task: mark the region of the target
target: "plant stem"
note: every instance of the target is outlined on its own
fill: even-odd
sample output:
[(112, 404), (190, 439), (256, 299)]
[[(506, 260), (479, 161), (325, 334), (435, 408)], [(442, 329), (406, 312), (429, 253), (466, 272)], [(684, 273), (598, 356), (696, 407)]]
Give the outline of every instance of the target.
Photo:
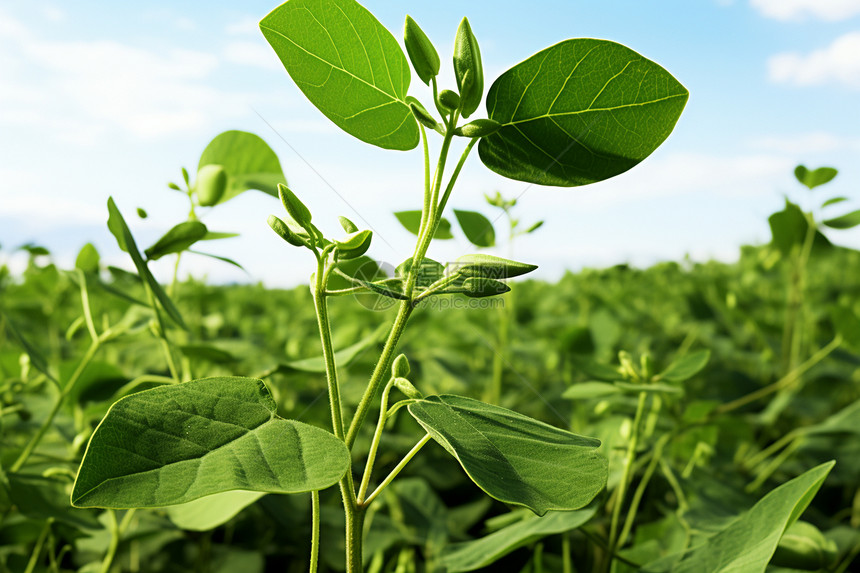
[(182, 378), (173, 356), (164, 321), (158, 308), (155, 298), (154, 293), (149, 285), (145, 283), (145, 288), (150, 305), (152, 308), (157, 320), (157, 332), (161, 342), (171, 376), (178, 382), (182, 382)]
[(344, 429), (341, 402), (335, 362), (325, 291), (323, 261), (321, 257), (318, 261), (317, 283), (313, 289), (313, 296), (321, 342), (325, 362), (327, 383), (331, 410), (332, 425), (335, 436), (342, 440), (344, 439)]
[(645, 392), (640, 392), (635, 413), (622, 476), (616, 491), (610, 525), (610, 532), (606, 567), (606, 571), (610, 570), (619, 544), (618, 525), (627, 487), (631, 477), (631, 471), (634, 463), (636, 450), (638, 446), (639, 428), (645, 408), (647, 396)]
[(658, 465), (662, 460), (662, 451), (671, 434), (666, 434), (657, 442), (649, 464), (635, 491), (621, 532), (618, 538), (618, 547), (623, 547), (629, 535), (633, 525), (639, 505), (647, 487)]
[(361, 573), (363, 570), (363, 537), (364, 529), (365, 507), (357, 507), (352, 511), (346, 513), (346, 569), (347, 573)]
[(33, 573), (35, 570), (42, 552), (42, 549), (50, 531), (53, 522), (53, 518), (49, 518), (41, 532), (37, 540), (26, 569), (24, 573)]
[(316, 573), (318, 565), (320, 533), (320, 506), (319, 491), (311, 491), (312, 509), (312, 531), (311, 552), (309, 569), (309, 573)]
[(839, 347), (842, 342), (842, 335), (837, 335), (833, 340), (814, 354), (803, 363), (776, 382), (737, 399), (731, 402), (721, 405), (714, 410), (715, 415), (723, 414), (737, 409), (769, 395), (782, 389), (790, 386), (799, 380), (800, 376), (814, 366)]
[(430, 434), (426, 434), (404, 457), (398, 464), (365, 501), (360, 504), (364, 507), (369, 506), (372, 502), (396, 477), (405, 467), (408, 463), (421, 449), (431, 438)]
[(107, 509), (107, 513), (109, 517), (110, 540), (107, 552), (102, 563), (101, 573), (109, 573), (111, 567), (120, 541), (120, 536), (118, 523), (116, 517), (116, 512), (112, 509)]
[(367, 458), (364, 472), (357, 496), (357, 503), (361, 504), (365, 498), (371, 477), (374, 464), (378, 448), (387, 418), (387, 407), (389, 395), (394, 378), (393, 377), (383, 390), (380, 407), (379, 417), (376, 429), (373, 436)]

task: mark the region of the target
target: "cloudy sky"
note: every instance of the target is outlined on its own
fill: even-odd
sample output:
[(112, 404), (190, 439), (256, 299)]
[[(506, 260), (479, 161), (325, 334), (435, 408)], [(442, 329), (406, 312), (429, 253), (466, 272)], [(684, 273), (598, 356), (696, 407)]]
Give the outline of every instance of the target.
[[(575, 189), (542, 188), (504, 179), (486, 170), (474, 154), (449, 205), (491, 212), (483, 203), (484, 192), (521, 197), (517, 212), (526, 223), (545, 218), (544, 228), (514, 245), (516, 258), (541, 265), (542, 277), (555, 278), (565, 270), (627, 262), (644, 266), (660, 260), (735, 258), (740, 245), (768, 241), (767, 215), (780, 208), (785, 195), (811, 209), (829, 196), (846, 195), (860, 209), (860, 0), (657, 0), (453, 2), (389, 2), (369, 0), (364, 3), (398, 39), (408, 11), (435, 42), (443, 61), (442, 87), (451, 86), (450, 53), (459, 18), (468, 16), (482, 48), (487, 86), (501, 72), (550, 44), (572, 37), (597, 37), (621, 42), (667, 68), (691, 91), (690, 101), (672, 137), (642, 165), (610, 181)], [(377, 233), (371, 255), (394, 264), (411, 254), (413, 238), (399, 227), (391, 212), (421, 206), (422, 160), (420, 152), (381, 151), (342, 133), (304, 99), (260, 34), (256, 23), (276, 5), (263, 2), (51, 2), (4, 0), (0, 12), (0, 260), (21, 268), (22, 256), (12, 249), (31, 241), (48, 247), (59, 264), (70, 265), (82, 244), (93, 241), (108, 263), (131, 267), (105, 228), (107, 197), (113, 195), (143, 246), (185, 217), (184, 198), (165, 186), (179, 179), (181, 166), (193, 168), (208, 141), (223, 130), (240, 129), (259, 134), (276, 150), (292, 188), (306, 201), (325, 230), (337, 231), (337, 214), (368, 222)], [(295, 285), (312, 271), (308, 255), (286, 247), (265, 225), (266, 215), (281, 211), (276, 199), (250, 191), (204, 216), (210, 229), (241, 232), (241, 238), (208, 245), (209, 251), (236, 259), (247, 267), (248, 276), (210, 259), (183, 260), (183, 270), (214, 281), (263, 281), (269, 285)], [(812, 194), (800, 188), (791, 175), (797, 163), (839, 167), (839, 178)], [(432, 257), (445, 260), (472, 250), (460, 236), (431, 250)], [(860, 234), (847, 232), (830, 235), (836, 241), (860, 248)], [(429, 103), (424, 86), (414, 76), (410, 93)], [(160, 261), (154, 268), (163, 279), (171, 273), (171, 261)], [(137, 206), (150, 212), (147, 221), (133, 215)]]

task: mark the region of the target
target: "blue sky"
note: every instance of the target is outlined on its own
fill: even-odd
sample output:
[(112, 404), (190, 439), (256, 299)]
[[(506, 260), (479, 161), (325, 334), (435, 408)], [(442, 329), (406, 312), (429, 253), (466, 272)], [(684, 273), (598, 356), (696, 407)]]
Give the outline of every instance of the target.
[[(860, 0), (642, 0), (412, 3), (371, 0), (364, 3), (398, 39), (406, 12), (413, 16), (436, 44), (443, 61), (442, 87), (453, 84), (449, 61), (459, 18), (468, 16), (481, 45), (487, 85), (504, 70), (549, 45), (571, 37), (596, 37), (620, 42), (664, 66), (691, 91), (690, 101), (671, 138), (644, 163), (614, 180), (574, 189), (542, 188), (500, 178), (472, 158), (449, 205), (485, 211), (483, 192), (521, 196), (517, 212), (526, 223), (545, 218), (544, 228), (514, 245), (515, 258), (539, 264), (541, 276), (552, 280), (565, 270), (626, 262), (645, 266), (660, 260), (735, 258), (740, 245), (768, 241), (767, 215), (779, 209), (786, 194), (810, 209), (828, 196), (845, 195), (860, 209)], [(411, 254), (412, 240), (390, 213), (420, 206), (421, 152), (392, 152), (370, 147), (340, 131), (303, 98), (257, 30), (256, 23), (277, 4), (262, 2), (49, 3), (11, 0), (0, 6), (0, 258), (20, 268), (22, 257), (10, 251), (28, 240), (49, 247), (60, 265), (70, 266), (82, 243), (94, 242), (108, 263), (131, 268), (105, 228), (107, 196), (113, 195), (143, 246), (185, 217), (184, 199), (165, 185), (179, 179), (180, 166), (194, 167), (207, 142), (222, 130), (241, 129), (259, 134), (277, 151), (291, 186), (309, 206), (324, 229), (337, 232), (337, 214), (368, 221), (379, 235), (369, 254), (394, 264)], [(257, 280), (283, 287), (303, 282), (312, 269), (308, 255), (287, 247), (265, 225), (267, 215), (282, 210), (276, 199), (250, 191), (204, 216), (211, 229), (241, 232), (241, 238), (208, 245), (210, 251), (241, 261), (249, 275), (207, 259), (184, 259), (183, 270), (214, 281)], [(811, 195), (792, 179), (796, 163), (839, 167), (838, 179)], [(444, 261), (473, 250), (462, 237), (431, 248), (432, 257)], [(860, 248), (860, 233), (831, 234), (834, 241)], [(414, 74), (410, 93), (429, 103), (428, 93)], [(171, 274), (171, 261), (154, 264), (160, 278)], [(132, 214), (140, 206), (151, 214), (145, 222)]]

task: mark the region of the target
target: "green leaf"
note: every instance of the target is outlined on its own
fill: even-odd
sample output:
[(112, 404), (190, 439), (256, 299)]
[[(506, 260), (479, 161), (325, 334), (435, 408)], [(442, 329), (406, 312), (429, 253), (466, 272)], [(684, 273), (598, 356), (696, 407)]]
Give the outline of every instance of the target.
[(838, 173), (837, 169), (829, 167), (822, 167), (811, 171), (802, 165), (798, 165), (795, 170), (795, 175), (798, 181), (809, 188), (811, 190), (818, 186), (825, 184), (835, 178)]
[(562, 397), (575, 400), (584, 399), (601, 398), (621, 393), (623, 391), (612, 383), (593, 381), (579, 383), (569, 387), (563, 392)]
[(448, 573), (455, 573), (469, 571), (489, 566), (502, 557), (521, 547), (527, 546), (547, 536), (574, 530), (589, 521), (596, 513), (598, 505), (594, 503), (580, 510), (565, 512), (550, 512), (542, 517), (533, 516), (501, 529), (481, 538), (465, 542), (449, 544), (443, 551), (441, 559)]
[(477, 254), (460, 256), (453, 262), (448, 264), (446, 270), (449, 274), (455, 272), (464, 277), (477, 277), (499, 279), (504, 279), (518, 276), (534, 271), (538, 266), (489, 255)]
[(836, 562), (838, 555), (837, 545), (833, 540), (827, 539), (821, 531), (812, 524), (802, 521), (796, 521), (784, 533), (770, 563), (773, 566), (782, 566), (792, 568), (796, 570), (817, 571), (828, 568)]
[(423, 31), (411, 17), (407, 15), (404, 28), (404, 41), (410, 61), (419, 78), (427, 85), (439, 72), (441, 62), (435, 47)]
[[(335, 362), (338, 368), (347, 367), (368, 350), (376, 345), (385, 332), (384, 328), (379, 328), (354, 344), (339, 350), (334, 353)], [(324, 373), (326, 370), (326, 364), (323, 356), (307, 358), (283, 363), (277, 367), (276, 371), (287, 372), (291, 370), (314, 373)]]
[(153, 276), (138, 249), (131, 233), (121, 213), (115, 204), (111, 196), (108, 200), (109, 219), (107, 224), (110, 230), (115, 237), (121, 249), (129, 253), (141, 279), (151, 290), (154, 295), (170, 318), (183, 329), (188, 330), (180, 313), (166, 293)]
[(270, 215), (267, 219), (267, 224), (285, 241), (291, 245), (299, 247), (306, 246), (299, 236), (299, 235), (293, 232), (286, 223), (276, 216), (274, 215)]
[(100, 256), (95, 246), (91, 243), (86, 243), (81, 249), (78, 254), (75, 263), (75, 267), (86, 273), (97, 273), (99, 270)]
[(277, 197), (277, 184), (286, 184), (286, 179), (277, 156), (264, 140), (252, 133), (234, 130), (224, 132), (215, 137), (203, 151), (198, 166), (198, 180), (202, 168), (207, 165), (220, 165), (227, 172), (227, 188), (217, 201), (217, 204), (224, 203), (246, 190), (255, 189)]
[(834, 229), (847, 229), (852, 228), (860, 224), (860, 209), (841, 216), (823, 221), (823, 224)]
[(186, 502), (208, 495), (237, 489), (281, 493), (293, 493), (325, 489), (338, 482), (349, 466), (349, 454), (344, 444), (331, 434), (309, 425), (276, 417), (276, 404), (260, 380), (235, 377), (205, 379), (147, 390), (121, 399), (112, 406), (90, 440), (72, 494), (72, 504), (78, 507), (158, 507)]
[(466, 296), (472, 298), (481, 298), (499, 295), (510, 292), (511, 288), (506, 284), (493, 279), (480, 277), (469, 277), (463, 281), (461, 293)]
[(465, 16), (459, 25), (455, 39), (453, 62), (460, 98), (461, 111), (462, 117), (467, 118), (478, 109), (483, 96), (483, 86), (484, 82), (481, 56), (479, 47), (468, 20)]
[(628, 170), (650, 155), (671, 133), (687, 101), (688, 91), (663, 68), (626, 47), (609, 41), (590, 39), (571, 39), (547, 48), (502, 74), (488, 91), (487, 106), (489, 118), (503, 124), (498, 132), (481, 140), (479, 150), (481, 159), (488, 168), (508, 178), (544, 185), (565, 186), (585, 185), (610, 178)]
[(302, 227), (306, 228), (312, 221), (312, 216), (309, 210), (299, 198), (285, 185), (279, 184), (277, 189), (279, 197), (286, 211), (295, 222)]
[(144, 251), (149, 260), (157, 260), (162, 257), (169, 254), (182, 252), (186, 250), (192, 245), (205, 237), (207, 233), (207, 229), (205, 225), (199, 221), (185, 221), (173, 227), (155, 243)]
[(169, 506), (165, 508), (166, 513), (174, 524), (183, 530), (198, 531), (208, 531), (227, 522), (248, 506), (252, 504), (265, 494), (261, 492), (238, 490), (233, 490), (204, 497), (182, 504)]
[(338, 249), (338, 258), (343, 259), (353, 259), (364, 255), (369, 248), (371, 244), (373, 234), (371, 230), (365, 230), (356, 232), (351, 234), (341, 241), (334, 241)]
[[(772, 244), (785, 256), (789, 256), (794, 248), (799, 248), (805, 240), (810, 225), (805, 215), (798, 205), (786, 200), (785, 208), (781, 211), (771, 215), (768, 219), (772, 234)], [(812, 247), (819, 249), (831, 247), (829, 240), (817, 230)]]
[(684, 392), (681, 388), (664, 384), (653, 383), (643, 384), (637, 384), (620, 381), (616, 381), (614, 386), (627, 393), (632, 393), (637, 394), (641, 392), (648, 393), (659, 393), (680, 394)]
[(471, 479), (490, 496), (503, 502), (524, 506), (541, 515), (550, 510), (574, 510), (585, 506), (604, 488), (607, 478), (607, 460), (598, 453), (599, 440), (576, 435), (509, 410), (465, 397), (443, 395), (430, 397), (409, 404), (408, 410), (424, 429), (458, 461)]
[(492, 223), (483, 215), (474, 211), (456, 210), (455, 208), (454, 212), (459, 224), (469, 241), (474, 245), (478, 247), (491, 247), (495, 245), (495, 232)]
[(348, 233), (354, 233), (359, 230), (357, 226), (349, 219), (343, 216), (339, 216), (339, 221), (344, 231)]
[(240, 236), (239, 233), (227, 232), (219, 232), (207, 231), (206, 235), (200, 240), (217, 240), (237, 237)]
[(24, 336), (15, 323), (1, 308), (0, 315), (4, 320), (6, 325), (14, 337), (19, 343), (29, 357), (31, 365), (44, 374), (55, 383), (58, 383), (57, 378), (51, 373), (46, 359), (41, 351), (36, 347)]
[(662, 372), (656, 376), (656, 380), (663, 380), (680, 383), (689, 379), (702, 370), (707, 364), (710, 358), (710, 350), (701, 350), (682, 356), (674, 361)]
[[(421, 216), (422, 212), (419, 210), (412, 210), (408, 211), (402, 211), (394, 213), (400, 223), (411, 233), (417, 236), (420, 230)], [(434, 238), (443, 240), (455, 238), (451, 232), (451, 224), (446, 218), (441, 218), (439, 224), (435, 233)]]
[[(421, 287), (426, 287), (436, 282), (444, 277), (444, 267), (438, 262), (425, 256), (421, 261), (420, 267), (417, 271), (416, 286)], [(395, 270), (396, 276), (406, 279), (413, 265), (413, 258), (411, 257), (402, 262)]]
[(419, 139), (418, 126), (405, 100), (410, 82), (409, 65), (396, 40), (369, 11), (353, 0), (290, 0), (276, 8), (260, 22), (261, 30), (292, 78), (305, 95), (323, 114), (348, 133), (363, 141), (386, 149), (409, 150), (417, 146)]
[(733, 521), (724, 529), (691, 549), (684, 556), (676, 555), (667, 557), (645, 566), (642, 570), (647, 573), (697, 573), (706, 571), (716, 573), (730, 572), (763, 573), (785, 531), (799, 518), (819, 489), (835, 463), (831, 461), (820, 465), (787, 482), (768, 493), (749, 510)]
[(821, 208), (825, 207), (843, 202), (849, 200), (847, 199), (849, 198), (840, 196), (841, 197), (835, 197), (827, 200), (822, 203)]
[(228, 352), (210, 344), (199, 344), (191, 344), (181, 345), (179, 348), (183, 355), (189, 358), (196, 358), (219, 364), (235, 362), (239, 358)]

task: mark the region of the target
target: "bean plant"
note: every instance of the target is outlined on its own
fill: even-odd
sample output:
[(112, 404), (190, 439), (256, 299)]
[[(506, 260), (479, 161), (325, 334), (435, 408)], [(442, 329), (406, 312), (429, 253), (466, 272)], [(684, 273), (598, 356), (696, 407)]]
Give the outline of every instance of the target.
[[(548, 47), (499, 75), (486, 90), (479, 44), (466, 17), (455, 32), (452, 63), (456, 85), (437, 85), (442, 61), (427, 34), (407, 15), (401, 45), (370, 12), (353, 0), (289, 0), (261, 19), (260, 29), (296, 85), (323, 114), (351, 136), (382, 149), (422, 152), (425, 168), (415, 176), (413, 199), (422, 209), (395, 214), (416, 239), (413, 253), (388, 276), (368, 257), (374, 233), (340, 216), (341, 234), (313, 216), (284, 175), (276, 155), (259, 136), (234, 130), (217, 136), (203, 151), (194, 179), (182, 169), (184, 186), (169, 184), (189, 197), (189, 214), (150, 247), (139, 250), (129, 224), (112, 198), (108, 202), (108, 229), (133, 262), (136, 274), (110, 268), (115, 280), (104, 282), (98, 253), (91, 244), (83, 248), (58, 297), (78, 296), (82, 313), (67, 330), (68, 340), (85, 333), (90, 346), (69, 372), (55, 366), (5, 312), (1, 323), (24, 351), (19, 373), (3, 392), (14, 394), (25, 383), (54, 388), (53, 401), (32, 435), (0, 473), (0, 493), (19, 491), (34, 478), (23, 473), (60, 412), (73, 408), (72, 451), (85, 450), (70, 495), (74, 508), (105, 508), (98, 518), (106, 531), (106, 553), (81, 570), (111, 572), (119, 548), (143, 508), (161, 508), (190, 531), (222, 524), (265, 494), (310, 494), (309, 571), (319, 570), (321, 538), (331, 519), (320, 499), (337, 487), (343, 523), (343, 567), (350, 573), (388, 570), (381, 550), (365, 551), (380, 505), (412, 496), (434, 507), (432, 490), (400, 473), (434, 452), (423, 449), (433, 441), (462, 468), (465, 479), (512, 512), (487, 519), (488, 536), (449, 545), (439, 556), (429, 549), (421, 570), (413, 547), (397, 554), (396, 571), (468, 571), (491, 566), (519, 547), (531, 547), (531, 571), (544, 570), (544, 536), (562, 534), (561, 571), (572, 572), (572, 530), (587, 541), (593, 572), (764, 571), (776, 551), (783, 564), (810, 557), (812, 565), (832, 566), (835, 551), (813, 526), (797, 521), (834, 465), (830, 461), (798, 473), (714, 531), (697, 530), (686, 482), (717, 449), (711, 428), (755, 401), (790, 387), (811, 365), (791, 357), (780, 381), (723, 404), (705, 400), (682, 407), (683, 385), (705, 370), (712, 352), (691, 349), (698, 334), (689, 331), (681, 344), (654, 353), (648, 347), (619, 352), (615, 364), (581, 359), (581, 331), (573, 329), (567, 349), (579, 378), (555, 397), (572, 404), (573, 421), (565, 428), (501, 406), (506, 402), (497, 349), (486, 401), (441, 391), (402, 350), (404, 334), (431, 301), (445, 296), (478, 299), (509, 296), (509, 280), (536, 270), (533, 264), (483, 253), (465, 254), (445, 264), (427, 257), (432, 241), (451, 237), (451, 219), (444, 217), (461, 171), (477, 145), (480, 162), (500, 176), (540, 186), (577, 187), (613, 178), (643, 161), (670, 135), (686, 104), (688, 92), (668, 71), (630, 49), (608, 40), (570, 39)], [(233, 233), (208, 230), (202, 215), (251, 188), (279, 198), (284, 211), (268, 217), (268, 225), (285, 242), (284, 260), (311, 260), (310, 299), (322, 357), (223, 373), (240, 358), (220, 348), (197, 343), (194, 330), (177, 307), (179, 261), (203, 242), (232, 237)], [(110, 407), (82, 408), (80, 398), (100, 353), (117, 353), (116, 342), (146, 332), (155, 340), (169, 376), (146, 374), (119, 388)], [(324, 376), (329, 428), (280, 416), (287, 389), (263, 381), (277, 375), (298, 377), (301, 373)], [(332, 299), (380, 300), (392, 306), (392, 321), (344, 346)], [(790, 440), (736, 453), (753, 477), (747, 491), (755, 492), (795, 451), (769, 459)], [(673, 518), (638, 532), (643, 503), (657, 474), (665, 480), (678, 506)], [(483, 249), (496, 243), (493, 225), (480, 213), (454, 209), (454, 217), (472, 245)], [(804, 266), (818, 234), (813, 220), (807, 216), (799, 247), (782, 248), (785, 224), (772, 221), (775, 246)], [(65, 549), (54, 550), (54, 514), (39, 532), (25, 571), (36, 571), (44, 547), (57, 572)], [(342, 369), (381, 344), (360, 389), (344, 383)], [(510, 213), (515, 203), (500, 196), (486, 198), (507, 216), (509, 238), (536, 230), (540, 222), (522, 231)], [(174, 279), (166, 290), (153, 276), (150, 263), (174, 255)], [(124, 315), (99, 314), (93, 291), (123, 300), (129, 306)], [(845, 430), (856, 408), (849, 406), (809, 433)], [(498, 340), (506, 347), (515, 313), (505, 311)], [(421, 98), (408, 94), (413, 72), (426, 89)], [(799, 168), (797, 177), (811, 188), (823, 178)], [(214, 376), (199, 377), (201, 360), (221, 365)], [(857, 222), (855, 213), (824, 223), (836, 228)], [(801, 541), (795, 546), (779, 541), (790, 530)], [(790, 349), (798, 344), (794, 326), (786, 326)], [(23, 412), (24, 404), (9, 403), (3, 415)], [(850, 311), (838, 332), (856, 328)], [(487, 509), (478, 504), (475, 517), (463, 520), (475, 524)], [(408, 446), (393, 447), (407, 427)], [(672, 469), (676, 458), (688, 459), (682, 472)], [(596, 412), (588, 437), (578, 434)], [(293, 506), (274, 503), (284, 519)], [(855, 555), (848, 549), (841, 565), (843, 572)], [(84, 511), (79, 519), (95, 521), (95, 514)], [(5, 517), (13, 506), (0, 498)], [(65, 470), (47, 469), (40, 480)], [(88, 421), (102, 418), (94, 431)]]

